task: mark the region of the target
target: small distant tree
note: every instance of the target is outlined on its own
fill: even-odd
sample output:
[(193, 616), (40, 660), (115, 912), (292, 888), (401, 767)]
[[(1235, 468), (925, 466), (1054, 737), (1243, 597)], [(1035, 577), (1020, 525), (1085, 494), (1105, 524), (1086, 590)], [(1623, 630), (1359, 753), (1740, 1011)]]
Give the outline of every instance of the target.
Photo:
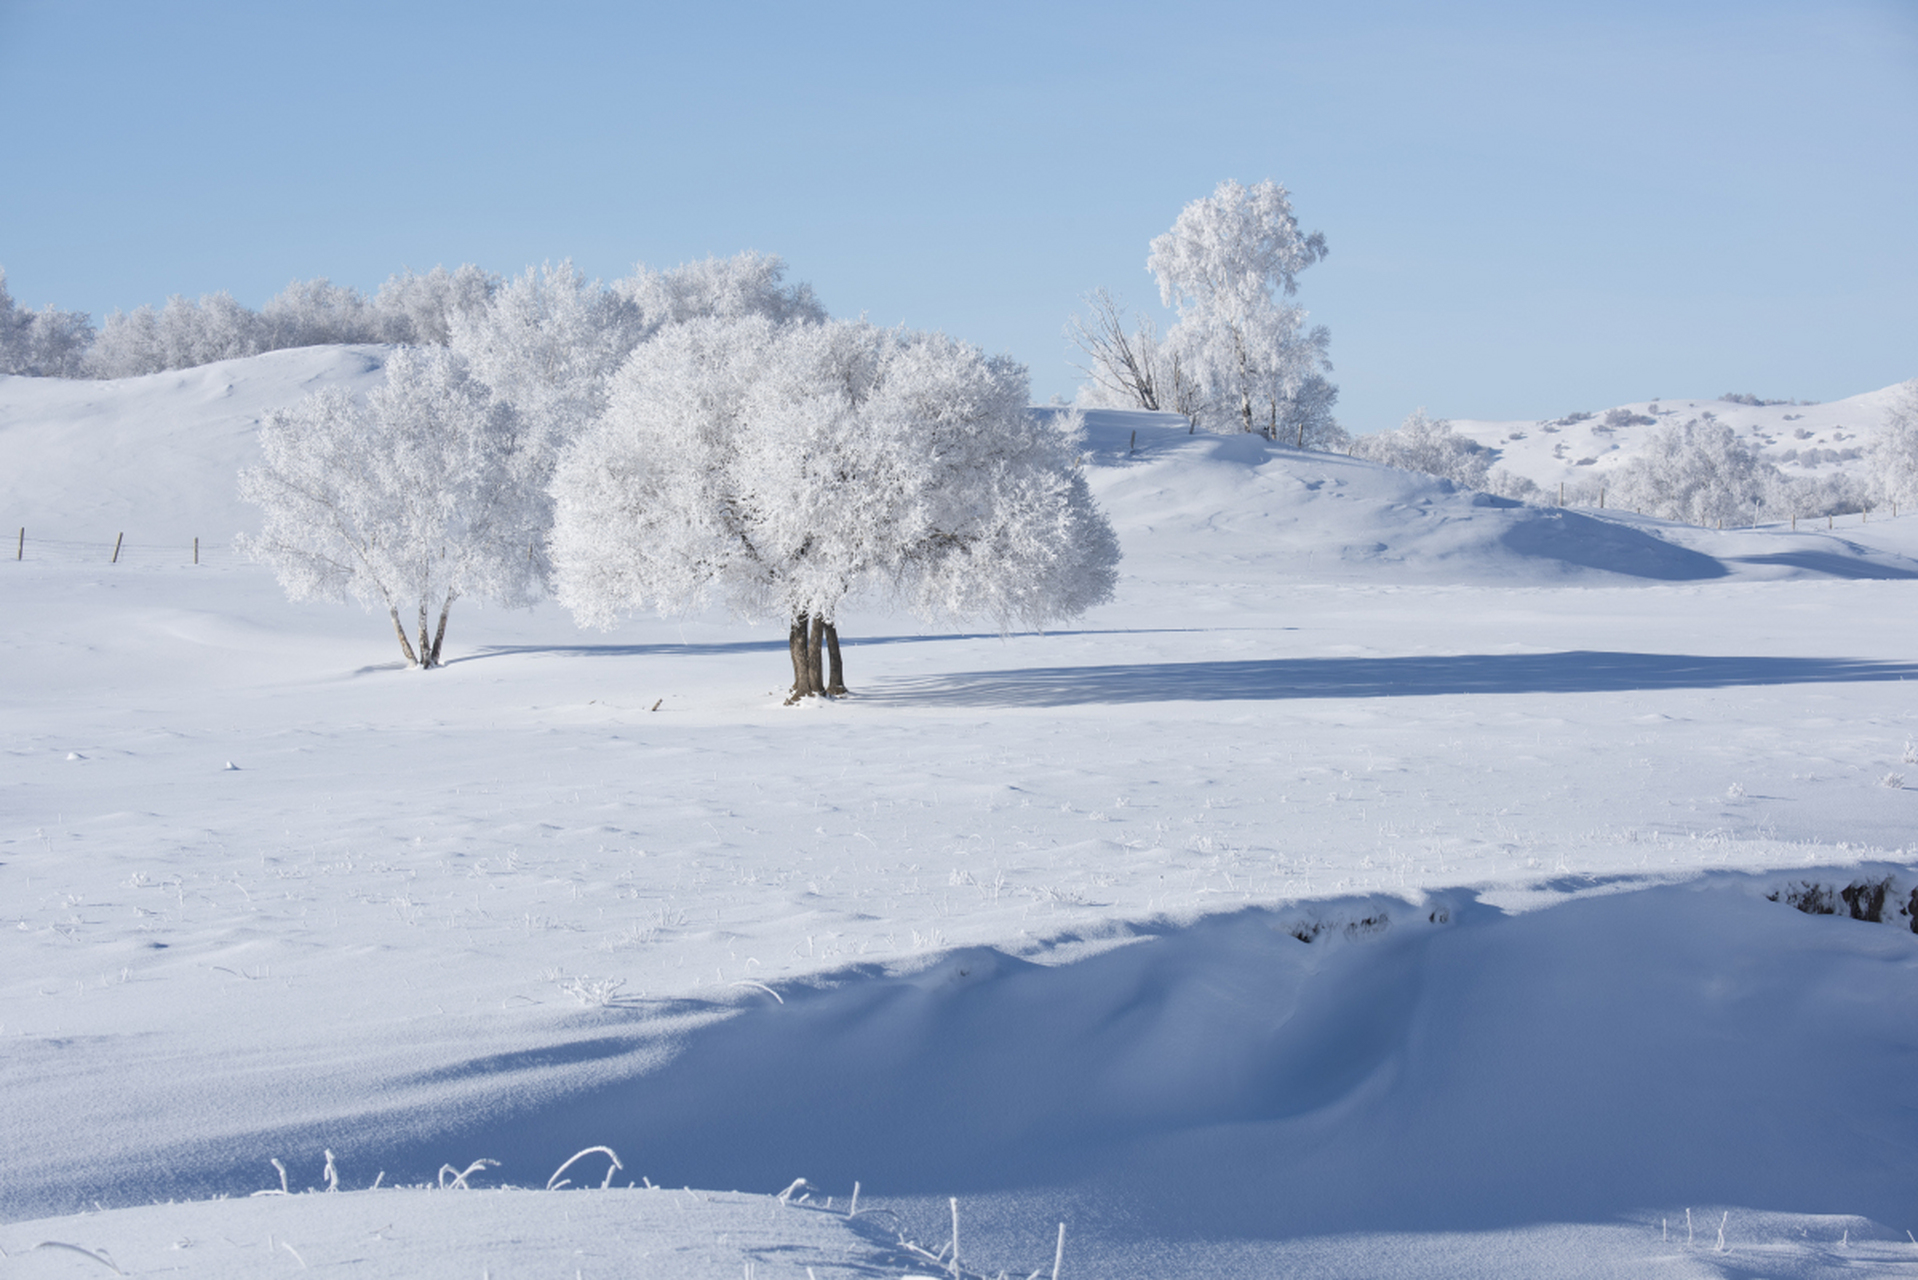
[(1903, 383), (1895, 395), (1882, 427), (1869, 452), (1876, 501), (1918, 508), (1918, 378)]
[[(519, 423), (510, 409), (492, 399), (452, 353), (440, 348), (400, 348), (387, 364), (387, 380), (359, 403), (337, 389), (323, 391), (288, 409), (268, 413), (259, 429), (263, 462), (240, 475), (240, 495), (264, 511), (263, 532), (240, 540), (244, 552), (272, 567), (290, 598), (354, 599), (386, 607), (408, 665), (427, 669), (441, 664), (449, 609), (461, 597), (477, 597), (508, 605), (528, 605), (545, 592), (544, 561), (530, 554), (540, 517), (521, 480)], [(409, 637), (400, 610), (417, 608), (417, 646)]]
[(1118, 553), (1112, 531), (1093, 505), (1067, 431), (1029, 411), (1024, 367), (939, 335), (880, 329), (860, 321), (784, 324), (759, 314), (736, 320), (704, 319), (670, 327), (639, 348), (618, 374), (605, 418), (564, 452), (556, 476), (555, 556), (560, 599), (585, 623), (605, 626), (632, 609), (681, 610), (718, 598), (740, 617), (786, 619), (794, 677), (792, 699), (845, 691), (836, 622), (843, 601), (862, 590), (886, 590), (927, 618), (987, 615), (1006, 628), (1070, 616), (1110, 596)]

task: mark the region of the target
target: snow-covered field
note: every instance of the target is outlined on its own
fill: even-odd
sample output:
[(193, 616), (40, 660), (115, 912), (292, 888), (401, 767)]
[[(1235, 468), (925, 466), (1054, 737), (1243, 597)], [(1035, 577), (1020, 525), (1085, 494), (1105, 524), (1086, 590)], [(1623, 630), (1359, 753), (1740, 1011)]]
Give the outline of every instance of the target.
[[(954, 1197), (964, 1274), (1050, 1274), (1065, 1222), (1064, 1276), (1918, 1275), (1918, 935), (1912, 932), (1918, 516), (1728, 534), (1505, 503), (1360, 461), (1202, 435), (1155, 414), (1093, 414), (1086, 465), (1126, 549), (1118, 600), (1054, 635), (937, 634), (877, 611), (844, 618), (850, 699), (789, 710), (784, 630), (704, 616), (581, 633), (562, 611), (454, 609), (444, 670), (404, 671), (385, 620), (349, 607), (294, 604), (226, 547), (253, 518), (232, 492), (258, 413), (319, 385), (371, 386), (380, 348), (299, 350), (119, 383), (0, 379), (0, 522), (26, 531), (25, 558), (0, 570), (7, 625), (0, 635), (0, 1243), (7, 1275), (194, 1275), (835, 1277), (949, 1274)], [(1891, 878), (1880, 924), (1799, 912), (1780, 899)]]
[(1563, 417), (1539, 421), (1452, 420), (1455, 431), (1499, 452), (1494, 464), (1531, 480), (1551, 495), (1563, 484), (1604, 483), (1607, 476), (1632, 458), (1655, 431), (1709, 415), (1732, 430), (1743, 446), (1793, 479), (1823, 478), (1840, 472), (1863, 476), (1869, 465), (1867, 453), (1901, 389), (1897, 385), (1825, 403), (1763, 402), (1755, 404), (1723, 399), (1675, 399), (1644, 401), (1608, 408), (1570, 412)]

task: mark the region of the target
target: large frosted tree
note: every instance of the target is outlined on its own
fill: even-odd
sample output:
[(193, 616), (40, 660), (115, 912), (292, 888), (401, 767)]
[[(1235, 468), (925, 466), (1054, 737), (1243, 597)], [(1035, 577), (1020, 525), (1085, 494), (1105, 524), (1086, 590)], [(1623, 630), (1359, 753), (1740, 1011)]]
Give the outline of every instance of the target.
[(606, 417), (564, 452), (557, 472), (554, 547), (560, 599), (584, 622), (606, 626), (632, 609), (684, 610), (716, 599), (742, 617), (786, 620), (794, 675), (793, 699), (844, 691), (836, 624), (843, 601), (864, 590), (887, 592), (928, 619), (984, 616), (1007, 628), (1072, 616), (1110, 596), (1118, 553), (1116, 539), (1090, 499), (1068, 432), (1029, 410), (1025, 368), (940, 335), (884, 330), (863, 322), (781, 323), (759, 314), (734, 321), (708, 319), (672, 326), (638, 349), (616, 377)]
[[(290, 598), (356, 599), (386, 608), (409, 666), (440, 666), (449, 610), (461, 597), (478, 597), (509, 605), (527, 605), (546, 592), (544, 561), (531, 553), (542, 515), (523, 482), (524, 433), (517, 416), (472, 378), (460, 360), (443, 348), (399, 348), (388, 361), (386, 382), (358, 402), (337, 389), (320, 392), (291, 408), (268, 413), (259, 429), (263, 463), (240, 473), (240, 495), (264, 511), (263, 531), (241, 541), (248, 555), (271, 565)], [(410, 638), (401, 611), (417, 611), (417, 646)]]

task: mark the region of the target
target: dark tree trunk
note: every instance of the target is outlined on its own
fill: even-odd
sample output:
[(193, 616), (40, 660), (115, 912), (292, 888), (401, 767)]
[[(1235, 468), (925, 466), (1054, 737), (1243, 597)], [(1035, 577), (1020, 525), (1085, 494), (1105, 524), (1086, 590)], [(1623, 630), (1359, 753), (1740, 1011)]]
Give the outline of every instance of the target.
[(792, 705), (811, 694), (810, 667), (808, 656), (808, 616), (800, 613), (793, 621), (789, 633), (789, 649), (794, 675), (794, 682), (786, 705)]
[(430, 667), (438, 667), (441, 663), (441, 651), (451, 605), (456, 597), (455, 593), (449, 592), (440, 611), (430, 653), (430, 659), (425, 664)]
[(404, 626), (400, 620), (395, 606), (389, 605), (389, 613), (404, 654), (409, 666), (417, 667), (421, 664), (408, 637)]
[(808, 672), (810, 691), (813, 695), (824, 695), (827, 691), (823, 667), (824, 638), (827, 624), (823, 616), (814, 614), (811, 619), (810, 640), (808, 651)]
[(428, 604), (423, 596), (419, 602), (418, 619), (418, 660), (422, 669), (429, 669), (433, 666)]
[(825, 692), (832, 696), (840, 696), (849, 693), (843, 682), (843, 667), (840, 647), (835, 622), (825, 624), (824, 632), (829, 666), (828, 671), (829, 676)]

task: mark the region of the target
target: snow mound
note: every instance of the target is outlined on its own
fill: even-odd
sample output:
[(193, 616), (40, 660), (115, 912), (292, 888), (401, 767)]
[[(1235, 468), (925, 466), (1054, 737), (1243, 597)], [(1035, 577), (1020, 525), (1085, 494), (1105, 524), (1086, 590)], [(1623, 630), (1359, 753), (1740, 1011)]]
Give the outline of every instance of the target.
[(1236, 578), (1558, 585), (1636, 581), (1697, 581), (1727, 576), (1728, 568), (1710, 555), (1671, 542), (1646, 529), (1569, 510), (1533, 506), (1461, 488), (1450, 481), (1351, 457), (1286, 448), (1254, 435), (1194, 435), (1177, 416), (1109, 411), (1087, 414), (1088, 458), (1095, 493), (1122, 536), (1127, 558), (1121, 572), (1161, 580), (1205, 563), (1227, 580)]
[(29, 544), (113, 541), (116, 534), (126, 533), (129, 547), (184, 545), (197, 535), (210, 546), (226, 544), (235, 532), (258, 528), (258, 512), (237, 497), (237, 473), (258, 458), (255, 429), (262, 415), (330, 386), (358, 394), (381, 382), (388, 348), (379, 346), (323, 346), (282, 351), (135, 378), (102, 381), (0, 376), (0, 445), (10, 464), (0, 471), (0, 513), (13, 528), (26, 527)]
[[(1262, 583), (1349, 582), (1522, 586), (1595, 586), (1708, 581), (1725, 578), (1918, 579), (1918, 521), (1850, 518), (1843, 532), (1809, 520), (1800, 528), (1710, 530), (1632, 514), (1532, 505), (1462, 488), (1448, 480), (1341, 455), (1292, 449), (1253, 435), (1193, 434), (1177, 415), (1100, 410), (1087, 415), (1087, 460), (1092, 488), (1120, 535), (1125, 554), (1122, 575), (1190, 593)], [(1212, 581), (1194, 579), (1201, 568)]]

